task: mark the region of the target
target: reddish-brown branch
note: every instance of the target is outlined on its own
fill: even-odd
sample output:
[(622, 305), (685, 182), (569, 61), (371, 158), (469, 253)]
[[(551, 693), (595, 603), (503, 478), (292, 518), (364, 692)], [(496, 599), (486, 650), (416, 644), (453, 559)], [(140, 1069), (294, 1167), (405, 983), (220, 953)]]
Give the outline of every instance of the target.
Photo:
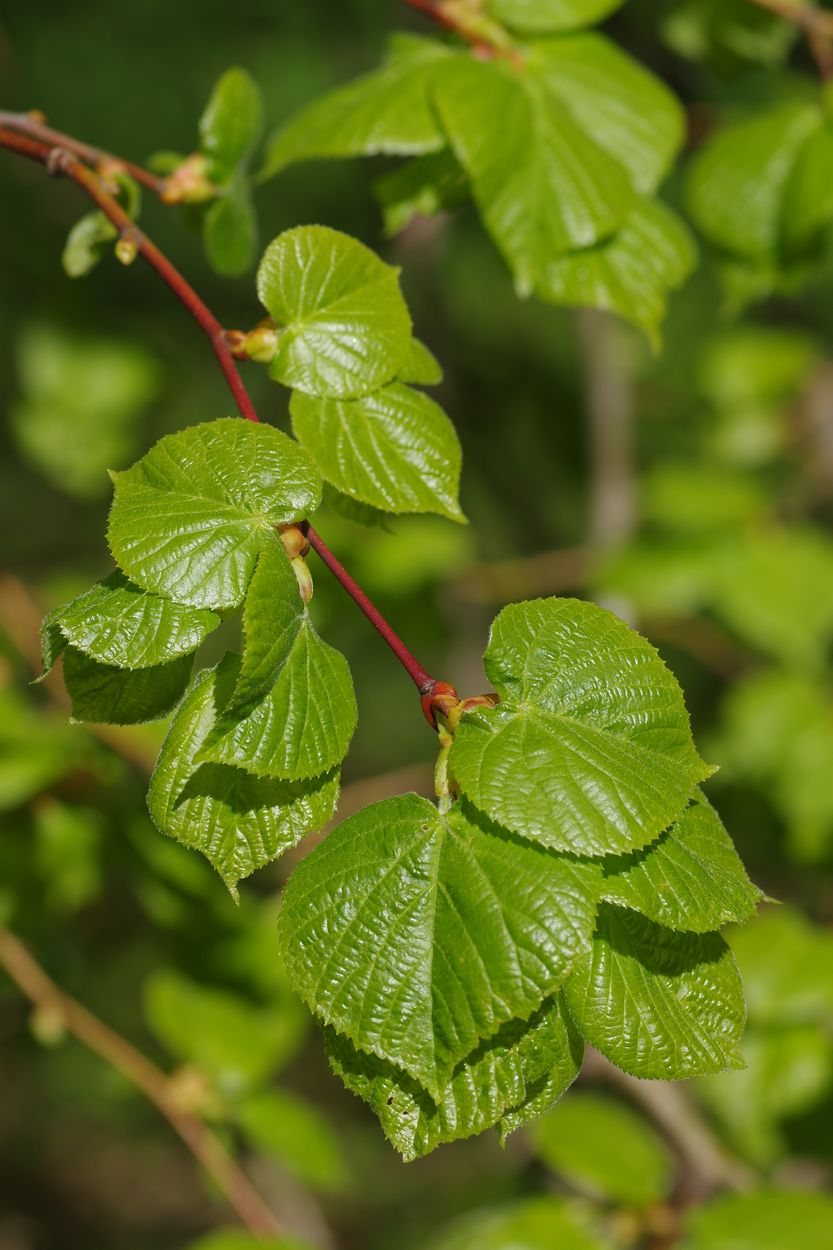
[(63, 1028), (118, 1071), (155, 1105), (214, 1181), (244, 1225), (255, 1235), (264, 1238), (274, 1237), (281, 1231), (277, 1218), (228, 1152), (218, 1136), (178, 1098), (175, 1084), (130, 1043), (54, 984), (20, 940), (5, 928), (0, 927), (0, 966), (30, 1001), (58, 1021)]
[(456, 22), (448, 15), (432, 0), (403, 0), (406, 5), (430, 17), (435, 23), (452, 32), (459, 33), (459, 28)]
[(37, 114), (15, 113), (0, 110), (0, 126), (17, 131), (52, 147), (58, 147), (71, 152), (85, 162), (97, 168), (106, 166), (123, 171), (156, 195), (161, 195), (165, 186), (165, 181), (142, 167), (75, 139), (46, 125)]
[[(140, 229), (102, 184), (101, 180), (74, 152), (63, 146), (56, 146), (0, 126), (0, 145), (45, 166), (51, 175), (68, 177), (83, 190), (159, 276), (191, 314), (207, 336), (242, 416), (256, 423), (259, 417), (237, 370), (227, 333), (187, 281)], [(425, 709), (425, 697), (430, 698), (438, 684), (417, 661), (387, 621), (313, 529), (309, 529), (309, 540), (329, 569), (364, 613), (402, 664), (420, 691)]]

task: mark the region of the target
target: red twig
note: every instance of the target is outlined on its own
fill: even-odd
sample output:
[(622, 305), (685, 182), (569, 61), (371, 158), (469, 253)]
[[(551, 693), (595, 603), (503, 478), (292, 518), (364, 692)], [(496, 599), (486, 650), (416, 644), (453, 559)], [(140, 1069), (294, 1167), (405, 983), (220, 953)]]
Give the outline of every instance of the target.
[(49, 127), (34, 114), (0, 111), (0, 126), (25, 134), (52, 147), (59, 147), (72, 153), (94, 167), (109, 165), (122, 170), (154, 194), (161, 195), (165, 185), (163, 180), (142, 167), (77, 140)]
[[(208, 338), (242, 416), (257, 423), (259, 417), (237, 370), (226, 333), (221, 325), (186, 280), (139, 228), (103, 186), (100, 179), (75, 153), (64, 146), (56, 146), (0, 126), (0, 145), (45, 166), (51, 175), (67, 177), (80, 186), (118, 230), (162, 279), (195, 319)], [(418, 662), (379, 611), (313, 529), (308, 529), (310, 543), (330, 570), (373, 625), (399, 660), (423, 696), (423, 707), (439, 685)]]

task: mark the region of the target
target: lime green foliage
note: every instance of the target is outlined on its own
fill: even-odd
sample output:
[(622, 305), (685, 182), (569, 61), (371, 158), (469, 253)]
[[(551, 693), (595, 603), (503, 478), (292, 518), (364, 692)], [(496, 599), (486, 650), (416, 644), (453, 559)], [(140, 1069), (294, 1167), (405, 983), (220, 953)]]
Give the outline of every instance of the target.
[(220, 1093), (235, 1097), (250, 1087), (260, 1085), (288, 1062), (294, 1055), (299, 1039), (288, 1015), (261, 1009), (231, 992), (198, 984), (174, 971), (160, 970), (151, 975), (145, 983), (143, 997), (145, 1019), (153, 1034), (179, 1061), (193, 1065), (212, 1081)]
[(107, 494), (107, 470), (127, 464), (138, 448), (138, 421), (158, 393), (158, 374), (154, 359), (138, 346), (109, 339), (71, 337), (48, 324), (32, 323), (21, 333), (16, 346), (16, 360), (21, 396), (10, 408), (10, 421), (14, 438), (27, 460), (57, 489), (78, 500), (94, 500)]
[(521, 1250), (548, 1250), (555, 1245), (560, 1250), (603, 1250), (608, 1245), (591, 1232), (582, 1218), (564, 1200), (541, 1197), (526, 1200), (504, 1208), (480, 1211), (458, 1221), (449, 1232), (430, 1242), (425, 1250), (506, 1250), (511, 1247)]
[(207, 160), (207, 178), (218, 187), (218, 196), (205, 212), (203, 223), (203, 239), (209, 261), (217, 272), (225, 276), (237, 276), (250, 268), (254, 260), (258, 234), (257, 221), (250, 190), (248, 168), (263, 127), (263, 109), (259, 89), (249, 74), (241, 68), (232, 68), (223, 75), (215, 86), (208, 104), (199, 122), (200, 151)]
[(648, 845), (681, 814), (695, 785), (711, 772), (696, 753), (680, 688), (653, 648), (608, 611), (576, 600), (551, 600), (509, 606), (495, 620), (485, 660), (486, 671), (501, 700), (495, 708), (477, 708), (463, 717), (451, 754), (451, 767), (463, 793), (487, 815), (523, 837), (532, 838), (553, 849), (588, 855), (612, 854)]
[(719, 1120), (733, 1147), (758, 1167), (771, 1168), (786, 1152), (785, 1122), (810, 1109), (833, 1088), (833, 1057), (830, 1046), (830, 1032), (833, 1027), (833, 939), (790, 908), (771, 910), (756, 924), (731, 936), (744, 981), (749, 1009), (749, 1027), (741, 1048), (747, 1065), (742, 1071), (698, 1082), (696, 1089), (712, 1114)]
[[(596, 865), (575, 863), (510, 839), (458, 808), (443, 816), (427, 801), (412, 795), (378, 803), (346, 821), (296, 870), (286, 891), (280, 926), (281, 947), (294, 984), (315, 1012), (361, 1048), (404, 1069), (438, 1101), (456, 1065), (508, 1021), (527, 1018), (563, 982), (579, 958), (589, 949), (601, 872)], [(349, 895), (337, 888), (346, 879), (352, 884)]]
[(667, 1147), (646, 1120), (624, 1105), (598, 1095), (577, 1093), (561, 1103), (531, 1128), (531, 1138), (535, 1152), (545, 1163), (580, 1191), (605, 1200), (639, 1208), (659, 1202), (668, 1196), (673, 1180), (672, 1160)]
[(429, 88), (437, 63), (451, 54), (435, 40), (399, 34), (392, 39), (386, 62), (379, 71), (365, 76), (306, 108), (279, 131), (269, 143), (262, 177), (271, 177), (298, 161), (366, 155), (414, 155), (436, 151), (444, 146), (445, 141), (432, 108)]
[(666, 86), (601, 35), (577, 31), (600, 20), (618, 6), (617, 0), (552, 0), (540, 5), (526, 0), (493, 0), (489, 14), (515, 32), (484, 24), (509, 54), (483, 60), (436, 40), (397, 39), (382, 69), (328, 95), (290, 121), (272, 140), (264, 176), (270, 176), (301, 160), (380, 154), (416, 156), (414, 162), (380, 179), (376, 186), (389, 233), (404, 228), (416, 213), (429, 214), (464, 203), (469, 188), (488, 231), (510, 267), (518, 293), (560, 304), (602, 307), (633, 321), (656, 343), (668, 293), (686, 278), (693, 264), (693, 248), (685, 227), (666, 209), (650, 199), (667, 173), (683, 141), (683, 110)]
[(630, 911), (602, 903), (593, 949), (566, 984), (567, 1004), (586, 1040), (624, 1071), (643, 1078), (674, 1079), (743, 1066), (743, 1059), (738, 1048), (746, 1016), (742, 983), (729, 948), (717, 934), (700, 935), (674, 931), (655, 924)]
[(692, 1212), (687, 1222), (689, 1233), (683, 1244), (684, 1250), (781, 1250), (800, 1243), (801, 1250), (828, 1250), (833, 1242), (833, 1201), (824, 1194), (773, 1190), (754, 1194), (725, 1196), (706, 1207)]
[(304, 1243), (294, 1238), (267, 1238), (244, 1232), (236, 1228), (225, 1230), (218, 1230), (210, 1233), (196, 1241), (189, 1243), (187, 1250), (314, 1250), (308, 1243)]
[(456, 520), (462, 519), (458, 497), (461, 451), (455, 429), (439, 405), (422, 393), (397, 381), (361, 399), (346, 401), (315, 398), (298, 391), (293, 395), (291, 407), (293, 430), (302, 445), (310, 452), (326, 481), (354, 499), (391, 513), (432, 511)]
[(394, 378), (407, 361), (411, 338), (411, 321), (399, 287), (398, 270), (386, 264), (356, 240), (326, 227), (300, 227), (283, 233), (268, 246), (259, 267), (257, 281), (259, 298), (280, 328), (278, 349), (270, 367), (274, 379), (312, 395), (349, 399), (364, 395)]
[(274, 540), (274, 526), (300, 519), (320, 503), (321, 481), (309, 457), (289, 437), (270, 427), (231, 419), (197, 426), (165, 437), (130, 470), (114, 475), (115, 493), (108, 534), (111, 549), (119, 566), (138, 585), (195, 607), (218, 610), (240, 605), (261, 549)]
[(801, 100), (784, 102), (724, 129), (705, 146), (692, 163), (688, 186), (688, 205), (694, 222), (719, 254), (731, 303), (739, 306), (801, 282), (823, 258), (827, 228), (833, 220), (833, 200), (829, 187), (829, 175), (833, 167), (833, 137), (820, 105)]

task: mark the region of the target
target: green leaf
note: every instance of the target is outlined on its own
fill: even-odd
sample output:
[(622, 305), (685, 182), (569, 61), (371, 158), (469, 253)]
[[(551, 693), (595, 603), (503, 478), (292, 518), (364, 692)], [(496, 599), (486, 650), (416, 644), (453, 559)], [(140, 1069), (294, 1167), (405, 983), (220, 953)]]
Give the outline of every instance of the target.
[(525, 1106), (546, 1086), (549, 1107), (565, 1092), (578, 1074), (583, 1052), (582, 1041), (556, 1001), (544, 1005), (529, 1022), (511, 1021), (457, 1066), (441, 1098), (435, 1102), (418, 1083), (389, 1063), (361, 1051), (330, 1027), (326, 1031), (327, 1051), (332, 1067), (349, 1089), (367, 1102), (380, 1120), (386, 1136), (407, 1162), (422, 1157), (443, 1143), (469, 1137), (504, 1123), (505, 1118)]
[(539, 41), (532, 48), (529, 64), (597, 144), (624, 165), (636, 190), (644, 194), (653, 193), (671, 167), (685, 137), (685, 120), (682, 106), (665, 84), (605, 37), (591, 33)]
[(69, 335), (52, 325), (35, 323), (27, 325), (16, 342), (16, 360), (22, 398), (10, 406), (11, 425), (16, 443), (27, 460), (56, 488), (72, 498), (95, 500), (106, 495), (109, 488), (107, 469), (127, 465), (137, 452), (139, 419), (160, 391), (156, 359), (131, 344), (115, 339)]
[(381, 177), (373, 183), (373, 192), (383, 212), (385, 232), (389, 237), (399, 234), (418, 216), (431, 217), (445, 210), (452, 210), (463, 206), (470, 198), (469, 186), (459, 162), (447, 147), (440, 151), (420, 157)]
[(751, 918), (762, 896), (749, 880), (742, 863), (716, 811), (701, 792), (697, 791), (690, 805), (676, 824), (651, 846), (627, 856), (605, 859), (602, 897), (608, 901), (637, 911), (660, 924), (676, 929), (705, 933), (731, 922), (743, 923)]
[(684, 0), (674, 6), (661, 23), (661, 31), (665, 42), (679, 55), (694, 61), (716, 61), (724, 73), (727, 65), (734, 73), (738, 68), (733, 57), (774, 67), (783, 61), (801, 34), (797, 24), (750, 4), (748, 0)]
[(84, 215), (70, 230), (61, 258), (63, 268), (69, 277), (76, 278), (84, 276), (92, 270), (112, 247), (119, 234), (116, 228), (102, 212), (94, 211)]
[(215, 763), (199, 763), (197, 757), (217, 718), (217, 705), (223, 703), (237, 676), (236, 657), (231, 657), (216, 669), (200, 673), (168, 730), (150, 785), (147, 805), (159, 831), (202, 853), (215, 868), (234, 895), (237, 883), (293, 846), (307, 833), (322, 828), (333, 815), (338, 796), (338, 776), (334, 770), (302, 783), (259, 779), (241, 769)]
[(531, 1137), (535, 1153), (551, 1168), (582, 1192), (629, 1207), (646, 1207), (662, 1201), (669, 1194), (673, 1181), (673, 1163), (666, 1145), (644, 1118), (611, 1098), (589, 1093), (573, 1093), (532, 1128)]
[(833, 629), (833, 543), (824, 531), (808, 526), (773, 526), (751, 534), (741, 542), (726, 545), (718, 575), (714, 607), (716, 612), (744, 641), (766, 653), (796, 667), (819, 669), (825, 663)]
[(74, 721), (123, 725), (137, 724), (160, 719), (168, 715), (178, 703), (188, 685), (193, 664), (193, 655), (186, 655), (166, 663), (138, 669), (134, 671), (98, 662), (73, 647), (67, 647), (63, 660), (64, 683), (71, 700), (71, 716)]
[(820, 237), (833, 220), (833, 129), (828, 123), (811, 135), (801, 148), (786, 189), (783, 208), (783, 242), (786, 253), (791, 256), (814, 250), (820, 243)]
[(210, 175), (213, 180), (224, 185), (231, 181), (239, 167), (247, 162), (260, 136), (263, 123), (263, 107), (259, 88), (249, 73), (243, 69), (235, 67), (226, 71), (215, 85), (209, 102), (199, 122), (200, 150), (210, 160)]
[(396, 382), (353, 402), (314, 398), (295, 391), (290, 406), (294, 434), (314, 459), (325, 480), (353, 499), (391, 513), (435, 512), (457, 521), (464, 520), (458, 498), (462, 451), (455, 429), (441, 407), (423, 393)]
[(740, 475), (734, 465), (723, 466), (709, 461), (675, 461), (661, 460), (642, 480), (642, 511), (646, 521), (667, 530), (689, 533), (713, 533), (721, 543), (726, 533), (765, 516), (771, 504), (769, 492), (764, 484), (749, 475)]
[(228, 609), (241, 603), (262, 546), (274, 541), (275, 526), (300, 519), (318, 506), (321, 496), (321, 480), (309, 456), (288, 437), (274, 428), (237, 419), (226, 419), (189, 428), (163, 438), (130, 471), (114, 474), (115, 496), (110, 516), (109, 541), (114, 557), (126, 574), (140, 586), (199, 608)]
[(327, 1191), (343, 1190), (348, 1178), (348, 1168), (338, 1135), (327, 1117), (312, 1104), (287, 1090), (273, 1089), (249, 1097), (238, 1110), (237, 1122), (243, 1134), (251, 1146), (275, 1158), (292, 1174), (306, 1184)]
[(431, 106), (429, 89), (438, 63), (453, 54), (445, 45), (434, 40), (399, 34), (392, 40), (388, 58), (380, 70), (363, 76), (310, 105), (289, 121), (269, 142), (265, 164), (259, 180), (271, 178), (293, 163), (307, 160), (379, 155), (411, 155), (435, 151), (444, 146), (444, 139)]
[(83, 594), (49, 614), (42, 627), (42, 649), (44, 661), (44, 673), (48, 672), (66, 642), (97, 661), (122, 668), (137, 669), (151, 667), (193, 653), (220, 623), (220, 618), (212, 612), (193, 608), (138, 588), (117, 570)]
[(456, 808), (444, 816), (426, 800), (408, 795), (377, 803), (344, 822), (295, 871), (285, 891), (279, 927), (282, 950), (294, 986), (315, 1013), (361, 1048), (403, 1069), (439, 1101), (458, 1063), (511, 1019), (529, 1017), (562, 982), (589, 945), (599, 883), (598, 866), (571, 861), (514, 840)]
[(223, 276), (235, 277), (245, 273), (253, 264), (257, 246), (257, 221), (248, 183), (245, 178), (238, 177), (228, 185), (227, 189), (208, 207), (203, 224), (203, 239), (209, 261), (216, 272)]
[(818, 1193), (771, 1190), (757, 1193), (725, 1196), (704, 1207), (692, 1209), (687, 1220), (688, 1234), (681, 1250), (791, 1250), (800, 1245), (801, 1250), (830, 1250), (833, 1243), (833, 1200), (827, 1195)]
[(269, 245), (260, 264), (257, 279), (259, 298), (281, 328), (277, 353), (269, 368), (274, 379), (309, 394), (352, 399), (368, 393), (392, 379), (407, 361), (411, 338), (411, 321), (399, 287), (399, 270), (386, 264), (360, 242), (330, 228), (315, 226), (288, 230)]
[(525, 33), (570, 30), (598, 23), (621, 6), (624, 0), (487, 0), (488, 10), (494, 18), (512, 28)]
[(145, 1020), (156, 1037), (179, 1061), (193, 1065), (212, 1080), (221, 1092), (233, 1096), (263, 1083), (291, 1058), (294, 1047), (294, 1031), (287, 1032), (285, 1021), (272, 1005), (259, 1007), (226, 990), (197, 983), (172, 970), (160, 970), (151, 974), (143, 986), (143, 1004)]
[(711, 772), (695, 751), (681, 689), (652, 646), (611, 613), (592, 604), (570, 599), (550, 599), (510, 605), (494, 621), (485, 660), (486, 671), (501, 699), (496, 707), (479, 707), (462, 716), (451, 752), (450, 767), (464, 794), (485, 814), (521, 837), (537, 840), (554, 849), (585, 855), (607, 855), (648, 845), (681, 814), (694, 788)]
[(474, 1212), (455, 1222), (448, 1231), (431, 1240), (425, 1250), (554, 1250), (605, 1250), (609, 1243), (603, 1243), (589, 1231), (581, 1215), (563, 1200), (551, 1197), (534, 1197), (507, 1206)]
[(299, 780), (318, 776), (342, 762), (356, 726), (357, 708), (347, 659), (320, 639), (301, 600), (294, 574), (280, 544), (274, 543), (262, 552), (247, 595), (244, 619), (246, 643), (239, 675), (231, 698), (218, 705), (218, 720), (200, 752), (199, 760), (235, 766), (258, 776)]
[(598, 308), (617, 314), (644, 330), (655, 350), (659, 347), (659, 327), (666, 313), (668, 292), (682, 285), (695, 266), (696, 250), (690, 233), (680, 218), (659, 201), (639, 200), (622, 228), (608, 241), (552, 260), (543, 267), (536, 280), (536, 292), (540, 298), (557, 304)]
[(633, 205), (634, 194), (625, 167), (597, 144), (553, 93), (546, 77), (529, 65), (521, 72), (503, 63), (459, 59), (444, 66), (435, 83), (435, 96), (441, 118), (456, 156), (469, 177), (485, 225), (513, 271), (518, 292), (527, 296), (537, 287), (540, 271), (563, 253), (593, 245), (620, 228)]
[(744, 1066), (739, 1044), (746, 1016), (742, 984), (729, 948), (718, 934), (679, 933), (655, 924), (633, 912), (602, 903), (593, 950), (568, 980), (565, 991), (568, 1006), (584, 1038), (620, 1069), (640, 1078), (681, 1079)]
[(788, 102), (723, 130), (697, 155), (690, 169), (687, 198), (690, 212), (695, 224), (714, 246), (741, 257), (757, 259), (776, 255), (780, 244), (783, 201), (787, 184), (803, 145), (822, 122), (818, 107), (804, 103)]
[(787, 905), (767, 912), (753, 924), (732, 934), (732, 945), (743, 976), (751, 1022), (774, 1030), (807, 1023), (833, 1022), (833, 934), (813, 924), (799, 911)]
[(397, 380), (401, 383), (420, 386), (437, 386), (443, 381), (443, 369), (437, 358), (426, 345), (416, 338), (412, 338), (408, 356)]
[(765, 1031), (748, 1030), (742, 1049), (746, 1066), (743, 1070), (700, 1079), (695, 1088), (711, 1114), (718, 1120), (732, 1147), (760, 1168), (771, 1168), (781, 1157), (791, 1153), (782, 1122), (808, 1111), (833, 1087), (833, 1060), (828, 1029), (819, 1024), (802, 1024)]

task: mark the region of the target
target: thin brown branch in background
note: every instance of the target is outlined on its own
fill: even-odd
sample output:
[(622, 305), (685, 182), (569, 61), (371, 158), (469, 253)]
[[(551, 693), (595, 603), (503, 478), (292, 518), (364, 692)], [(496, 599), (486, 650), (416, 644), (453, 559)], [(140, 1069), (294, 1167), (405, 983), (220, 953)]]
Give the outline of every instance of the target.
[(821, 76), (825, 81), (833, 76), (833, 14), (811, 4), (793, 3), (788, 0), (749, 0), (749, 2), (778, 16), (802, 29)]
[(0, 965), (29, 1001), (59, 1022), (65, 1030), (120, 1073), (154, 1105), (180, 1137), (220, 1190), (243, 1224), (255, 1235), (264, 1238), (280, 1233), (280, 1225), (275, 1215), (226, 1149), (219, 1137), (198, 1117), (182, 1105), (169, 1078), (130, 1043), (75, 1000), (61, 991), (47, 975), (20, 940), (7, 929), (0, 927)]

